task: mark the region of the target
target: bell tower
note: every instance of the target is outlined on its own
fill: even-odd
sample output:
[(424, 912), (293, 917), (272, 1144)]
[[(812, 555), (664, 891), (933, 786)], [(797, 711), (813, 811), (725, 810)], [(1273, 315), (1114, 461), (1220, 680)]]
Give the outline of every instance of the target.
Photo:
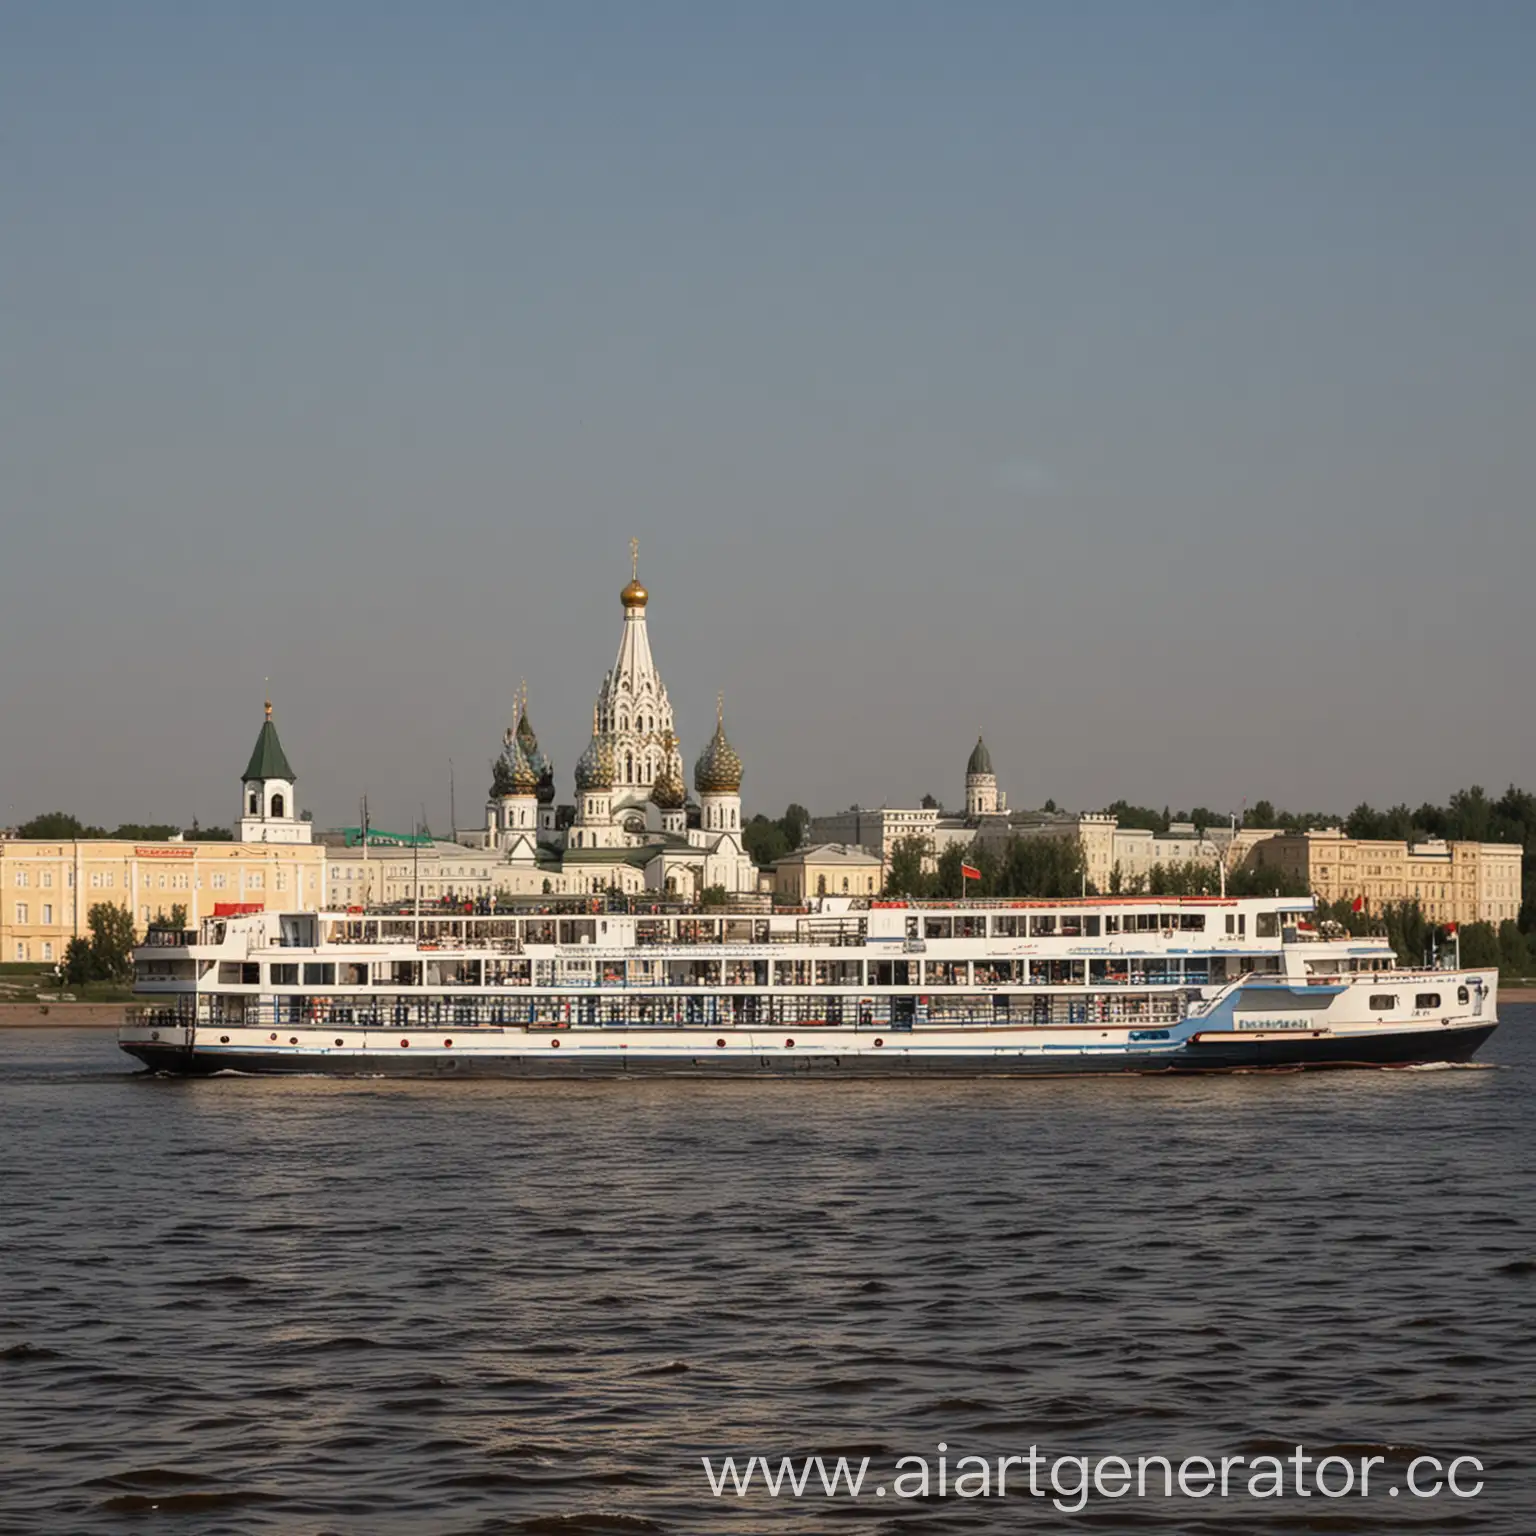
[(312, 827), (298, 815), (295, 797), (296, 777), (282, 748), (272, 716), (272, 704), (269, 696), (265, 704), (265, 718), (250, 760), (242, 777), (242, 814), (239, 825), (240, 841), (294, 844), (309, 844), (312, 840)]

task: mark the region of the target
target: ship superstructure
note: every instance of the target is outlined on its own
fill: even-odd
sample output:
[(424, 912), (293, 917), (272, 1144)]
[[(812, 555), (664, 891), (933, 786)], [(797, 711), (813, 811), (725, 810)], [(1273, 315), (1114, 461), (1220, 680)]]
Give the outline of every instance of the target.
[(1023, 1074), (1413, 1063), (1467, 1059), (1496, 1027), (1496, 972), (1402, 968), (1384, 939), (1353, 937), (1314, 923), (1311, 898), (1133, 898), (922, 903), (825, 897), (793, 910), (588, 901), (546, 904), (509, 912), (258, 912), (208, 919), (195, 931), (157, 932), (135, 954), (142, 1013), (121, 1032), (122, 1047), (159, 1070), (531, 1076), (585, 1074)]

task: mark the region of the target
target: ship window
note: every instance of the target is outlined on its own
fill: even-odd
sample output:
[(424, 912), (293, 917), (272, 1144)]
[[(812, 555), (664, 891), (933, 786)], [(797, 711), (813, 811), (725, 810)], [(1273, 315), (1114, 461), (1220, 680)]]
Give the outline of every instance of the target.
[(1056, 918), (1054, 914), (1036, 915), (1030, 918), (1030, 932), (1032, 936), (1045, 936), (1054, 934), (1056, 930)]
[(1462, 986), (1458, 988), (1457, 999), (1459, 1004), (1464, 1005), (1469, 1002), (1469, 992), (1467, 987)]
[(1415, 1004), (1416, 1009), (1438, 1009), (1441, 1005), (1441, 994), (1437, 992), (1417, 994)]
[(1100, 936), (1101, 920), (1099, 914), (1087, 915), (1083, 918), (1083, 936), (1092, 937)]
[(274, 963), (271, 967), (271, 983), (275, 986), (287, 985), (294, 986), (299, 985), (299, 967), (297, 963)]
[(1277, 913), (1271, 912), (1262, 912), (1256, 915), (1256, 922), (1255, 933), (1257, 938), (1272, 938), (1278, 936), (1279, 926), (1279, 918)]
[(327, 963), (305, 962), (303, 969), (304, 982), (308, 984), (335, 985), (335, 963)]
[(1370, 997), (1370, 1010), (1377, 1012), (1382, 1012), (1394, 1010), (1397, 1004), (1396, 994), (1375, 994)]

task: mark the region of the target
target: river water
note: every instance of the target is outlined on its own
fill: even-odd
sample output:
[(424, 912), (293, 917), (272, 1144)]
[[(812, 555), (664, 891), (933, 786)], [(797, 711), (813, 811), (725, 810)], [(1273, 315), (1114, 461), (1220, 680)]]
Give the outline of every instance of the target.
[[(1472, 1069), (1159, 1080), (942, 1083), (629, 1082), (594, 1084), (219, 1079), (185, 1082), (138, 1076), (106, 1030), (0, 1031), (0, 1532), (553, 1533), (783, 1531), (1470, 1531), (1526, 1536), (1536, 1528), (1535, 1008), (1517, 1005)], [(1152, 1497), (1092, 1497), (1082, 1514), (1063, 1513), (1042, 1470), (1043, 1497), (938, 1495), (938, 1459), (1028, 1453), (1046, 1456), (1311, 1456), (1384, 1457), (1369, 1497), (1251, 1499), (1239, 1468), (1228, 1497)], [(871, 1457), (861, 1496), (711, 1495), (701, 1457)], [(1476, 1455), (1487, 1469), (1477, 1498), (1388, 1496), (1410, 1458)], [(894, 1482), (902, 1456), (929, 1459), (929, 1497), (906, 1497)]]

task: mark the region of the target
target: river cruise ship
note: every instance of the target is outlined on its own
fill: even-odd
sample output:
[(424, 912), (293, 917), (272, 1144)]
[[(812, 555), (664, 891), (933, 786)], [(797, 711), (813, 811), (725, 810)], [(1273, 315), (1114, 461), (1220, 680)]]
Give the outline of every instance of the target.
[(497, 1077), (680, 1076), (1006, 1076), (1220, 1071), (1465, 1062), (1496, 1028), (1496, 972), (1401, 967), (1385, 939), (1353, 937), (1315, 921), (1310, 898), (1135, 898), (1050, 901), (894, 901), (822, 898), (796, 910), (675, 908), (576, 902), (514, 912), (251, 912), (205, 919), (197, 930), (152, 932), (136, 953), (136, 992), (143, 1004), (120, 1033), (121, 1047), (157, 1071)]

